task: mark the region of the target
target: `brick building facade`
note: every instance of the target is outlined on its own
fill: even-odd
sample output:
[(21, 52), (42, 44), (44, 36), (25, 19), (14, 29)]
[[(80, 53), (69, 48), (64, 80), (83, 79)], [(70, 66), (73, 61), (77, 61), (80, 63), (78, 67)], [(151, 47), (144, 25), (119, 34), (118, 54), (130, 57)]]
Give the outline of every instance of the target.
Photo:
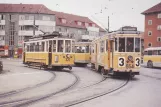
[(145, 15), (145, 25), (144, 40), (144, 46), (145, 48), (152, 47), (161, 47), (161, 3), (160, 3), (156, 5), (143, 12), (142, 14)]

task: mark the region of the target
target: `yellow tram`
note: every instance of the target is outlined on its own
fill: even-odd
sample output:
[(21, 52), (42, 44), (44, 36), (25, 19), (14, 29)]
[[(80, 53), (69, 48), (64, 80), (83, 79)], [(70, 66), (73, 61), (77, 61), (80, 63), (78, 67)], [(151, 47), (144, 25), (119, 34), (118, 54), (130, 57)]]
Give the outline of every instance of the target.
[(89, 62), (90, 64), (90, 46), (91, 42), (77, 42), (74, 44), (75, 54), (75, 59), (74, 63), (79, 66), (86, 66)]
[(120, 74), (126, 73), (124, 74), (129, 74), (132, 76), (139, 75), (139, 71), (141, 58), (141, 41), (140, 32), (136, 30), (138, 29), (135, 27), (126, 26), (119, 29), (119, 30), (101, 37), (93, 41), (91, 47), (91, 61), (92, 67), (96, 69), (98, 71), (103, 75), (111, 74), (112, 75), (118, 74), (122, 73)]
[(147, 48), (144, 50), (143, 65), (145, 65), (150, 68), (155, 67), (161, 67), (161, 47), (149, 47), (151, 48)]
[(53, 32), (55, 33), (40, 36), (31, 38), (28, 41), (24, 42), (24, 46), (23, 61), (24, 64), (38, 66), (46, 68), (50, 67), (55, 68), (60, 70), (63, 68), (67, 68), (72, 69), (72, 67), (74, 64), (74, 53), (72, 53), (72, 45), (74, 41), (73, 39), (62, 38), (60, 34), (57, 32)]

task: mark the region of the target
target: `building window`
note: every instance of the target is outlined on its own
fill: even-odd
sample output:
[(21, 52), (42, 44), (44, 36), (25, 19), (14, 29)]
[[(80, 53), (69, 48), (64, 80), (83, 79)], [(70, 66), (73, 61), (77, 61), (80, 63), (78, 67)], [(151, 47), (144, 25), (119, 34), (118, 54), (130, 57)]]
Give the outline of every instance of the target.
[(161, 25), (158, 25), (157, 28), (157, 30), (161, 30)]
[(5, 25), (0, 25), (0, 30), (4, 30), (5, 29)]
[(148, 20), (148, 25), (152, 25), (152, 20)]
[(81, 24), (83, 23), (78, 21), (77, 23), (79, 26), (83, 25)]
[(152, 36), (152, 31), (148, 31), (148, 36)]
[(152, 43), (148, 43), (148, 47), (152, 47)]
[(25, 15), (19, 15), (19, 19), (21, 20), (25, 20)]
[(3, 15), (0, 15), (0, 20), (5, 20), (5, 15), (1, 14)]
[(25, 26), (20, 26), (21, 31), (22, 30), (25, 30)]
[(161, 18), (161, 13), (159, 13), (158, 16), (158, 18)]
[(66, 23), (66, 19), (61, 19), (62, 24), (63, 23)]
[(157, 41), (160, 42), (161, 42), (161, 37), (157, 37)]

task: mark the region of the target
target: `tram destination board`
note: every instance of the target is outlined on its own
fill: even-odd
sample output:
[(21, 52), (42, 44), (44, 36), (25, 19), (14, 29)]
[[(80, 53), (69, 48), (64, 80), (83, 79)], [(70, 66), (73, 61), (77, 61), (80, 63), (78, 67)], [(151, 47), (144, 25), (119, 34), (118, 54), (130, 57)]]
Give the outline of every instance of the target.
[(137, 31), (137, 27), (122, 27), (122, 31)]

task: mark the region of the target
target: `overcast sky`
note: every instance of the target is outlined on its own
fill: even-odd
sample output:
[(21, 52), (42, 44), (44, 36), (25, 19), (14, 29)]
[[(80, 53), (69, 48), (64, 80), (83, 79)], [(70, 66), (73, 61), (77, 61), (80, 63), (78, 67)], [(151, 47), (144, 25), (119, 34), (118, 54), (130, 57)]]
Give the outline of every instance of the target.
[(1, 3), (19, 3), (38, 4), (43, 4), (50, 9), (55, 11), (59, 11), (68, 13), (75, 14), (83, 16), (86, 16), (93, 20), (95, 22), (103, 27), (108, 27), (108, 15), (110, 18), (110, 30), (116, 30), (123, 26), (127, 25), (134, 26), (138, 27), (138, 30), (144, 31), (144, 15), (140, 14), (140, 13), (149, 8), (161, 2), (160, 0), (0, 0)]

